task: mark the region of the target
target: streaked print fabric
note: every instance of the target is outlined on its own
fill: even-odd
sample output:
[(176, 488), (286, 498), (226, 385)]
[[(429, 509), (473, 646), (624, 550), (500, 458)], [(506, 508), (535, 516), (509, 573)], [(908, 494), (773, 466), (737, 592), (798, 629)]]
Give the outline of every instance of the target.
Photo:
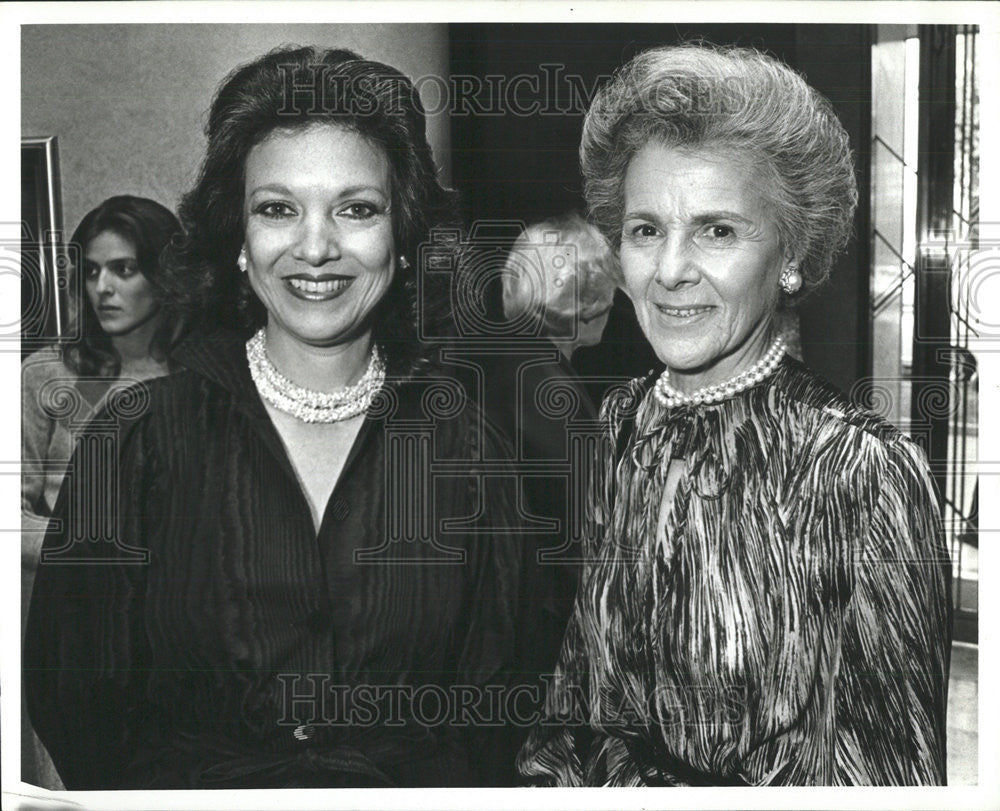
[[(950, 625), (948, 561), (932, 482), (921, 449), (889, 424), (857, 407), (788, 356), (775, 375), (724, 403), (666, 412), (650, 393), (652, 378), (637, 380), (605, 401), (601, 411), (608, 437), (606, 462), (595, 487), (593, 531), (577, 602), (546, 699), (544, 720), (534, 728), (519, 757), (519, 769), (537, 783), (553, 785), (900, 785), (945, 783), (945, 718)], [(661, 499), (672, 450), (687, 428), (694, 433), (661, 543), (655, 539)]]

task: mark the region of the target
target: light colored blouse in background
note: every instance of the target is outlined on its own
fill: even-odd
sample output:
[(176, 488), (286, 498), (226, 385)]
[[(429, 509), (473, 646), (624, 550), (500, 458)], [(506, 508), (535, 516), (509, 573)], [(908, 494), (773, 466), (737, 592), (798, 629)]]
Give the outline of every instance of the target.
[[(22, 529), (24, 533), (43, 533), (50, 513), (54, 506), (79, 433), (103, 404), (111, 388), (125, 388), (136, 382), (168, 374), (167, 366), (150, 359), (138, 370), (126, 370), (121, 377), (80, 377), (65, 364), (58, 346), (48, 346), (30, 355), (22, 364), (22, 438), (21, 449), (22, 471)], [(22, 563), (34, 567), (41, 544), (40, 535), (36, 544), (22, 542)]]
[[(43, 531), (59, 492), (67, 465), (72, 455), (78, 429), (88, 421), (102, 402), (114, 378), (105, 378), (82, 381), (63, 361), (58, 347), (49, 346), (30, 355), (22, 364), (22, 482), (21, 499), (24, 531)], [(22, 551), (27, 555), (31, 547), (25, 544)]]

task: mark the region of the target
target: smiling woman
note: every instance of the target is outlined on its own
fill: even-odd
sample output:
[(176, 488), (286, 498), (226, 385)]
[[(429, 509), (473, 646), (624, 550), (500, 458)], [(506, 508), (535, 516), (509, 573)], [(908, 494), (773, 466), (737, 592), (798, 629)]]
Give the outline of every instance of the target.
[(949, 565), (927, 461), (914, 441), (859, 407), (785, 354), (777, 314), (821, 283), (848, 236), (857, 193), (847, 136), (825, 100), (784, 64), (754, 50), (687, 45), (649, 50), (630, 61), (596, 97), (584, 124), (581, 159), (590, 211), (610, 242), (619, 246), (623, 276), (643, 331), (666, 369), (608, 397), (602, 407), (607, 449), (593, 497), (587, 565), (541, 721), (520, 753), (521, 771), (540, 783), (563, 785), (758, 785), (937, 784), (945, 780), (945, 714), (949, 641)]
[[(419, 340), (416, 263), (433, 227), (454, 223), (454, 195), (438, 183), (417, 91), (399, 71), (343, 50), (280, 49), (234, 71), (220, 87), (209, 114), (207, 154), (197, 184), (181, 205), (187, 238), (172, 249), (169, 265), (174, 289), (209, 322), (228, 312), (244, 329), (240, 334), (206, 328), (181, 344), (172, 357), (183, 369), (149, 389), (148, 409), (124, 421), (117, 463), (127, 488), (80, 503), (64, 491), (45, 545), (53, 564), (43, 567), (31, 607), (25, 655), (29, 710), (68, 788), (200, 788), (499, 785), (513, 783), (518, 730), (503, 725), (496, 708), (526, 656), (554, 647), (531, 636), (548, 600), (517, 526), (516, 495), (503, 469), (509, 446), (461, 392), (448, 370), (432, 364)], [(114, 543), (73, 542), (68, 515), (95, 516), (111, 496), (118, 509)], [(81, 445), (70, 472), (114, 481), (103, 460)], [(148, 564), (138, 566), (114, 558), (122, 547), (143, 551)], [(69, 547), (73, 559), (103, 564), (84, 567), (61, 559)]]
[(396, 263), (391, 214), (391, 169), (384, 154), (355, 132), (333, 125), (319, 125), (298, 131), (274, 133), (250, 151), (246, 163), (245, 242), (244, 253), (250, 285), (268, 311), (267, 344), (278, 365), (296, 343), (325, 347), (349, 342), (371, 329), (369, 318), (391, 284)]
[[(296, 130), (276, 130), (249, 151), (245, 165), (245, 242), (237, 262), (269, 316), (255, 338), (259, 350), (250, 357), (252, 375), (292, 458), (309, 501), (317, 529), (325, 506), (362, 417), (378, 390), (375, 377), (384, 378), (384, 367), (377, 346), (371, 343), (371, 316), (389, 289), (395, 272), (394, 241), (390, 205), (392, 191), (390, 166), (384, 152), (356, 132), (335, 124), (318, 124)], [(295, 400), (291, 392), (345, 393), (351, 381), (363, 395), (330, 414), (339, 418), (325, 421), (306, 393)], [(286, 371), (290, 385), (273, 387), (266, 369), (271, 364)], [(300, 422), (329, 422), (328, 426), (301, 427)], [(342, 369), (349, 370), (350, 381), (341, 378)], [(366, 371), (359, 380), (355, 369)]]
[(673, 385), (690, 391), (729, 380), (765, 353), (770, 339), (771, 315), (776, 308), (780, 291), (778, 282), (783, 269), (797, 260), (781, 250), (777, 229), (768, 213), (769, 199), (747, 156), (708, 149), (691, 151), (651, 142), (638, 151), (626, 171), (624, 194), (626, 210), (622, 229), (621, 258), (626, 290), (635, 304), (638, 322), (661, 360), (670, 368)]

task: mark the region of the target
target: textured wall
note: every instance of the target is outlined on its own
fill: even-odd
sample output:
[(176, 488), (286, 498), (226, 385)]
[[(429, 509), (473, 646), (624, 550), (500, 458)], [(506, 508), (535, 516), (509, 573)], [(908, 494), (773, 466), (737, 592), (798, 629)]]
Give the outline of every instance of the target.
[[(69, 234), (86, 212), (110, 195), (124, 193), (151, 197), (176, 210), (181, 194), (193, 183), (204, 148), (203, 123), (215, 87), (230, 70), (281, 44), (348, 47), (368, 57), (393, 65), (411, 77), (448, 75), (447, 29), (444, 25), (414, 24), (384, 25), (212, 25), (31, 25), (22, 27), (22, 135), (58, 135), (64, 226)], [(448, 120), (442, 113), (431, 120), (428, 133), (445, 178), (450, 178)]]

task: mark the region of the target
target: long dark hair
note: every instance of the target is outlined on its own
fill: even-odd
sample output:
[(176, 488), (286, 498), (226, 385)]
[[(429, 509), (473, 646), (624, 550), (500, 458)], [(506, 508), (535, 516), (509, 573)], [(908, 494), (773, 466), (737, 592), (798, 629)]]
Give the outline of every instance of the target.
[(220, 325), (250, 331), (265, 324), (266, 312), (235, 264), (244, 239), (243, 211), (246, 159), (251, 149), (273, 132), (329, 122), (358, 133), (384, 152), (391, 168), (393, 230), (397, 253), (407, 260), (398, 264), (391, 286), (373, 314), (373, 337), (383, 349), (391, 375), (411, 374), (422, 359), (420, 318), (440, 320), (443, 298), (438, 292), (417, 302), (419, 263), (426, 262), (432, 233), (456, 235), (456, 240), (436, 239), (434, 254), (453, 250), (457, 237), (457, 194), (441, 186), (425, 131), (425, 112), (412, 82), (399, 71), (346, 50), (323, 50), (311, 47), (281, 47), (232, 72), (220, 86), (211, 105), (206, 130), (209, 145), (196, 183), (179, 208), (187, 236), (167, 252), (166, 263), (174, 288), (206, 326)]
[[(164, 283), (160, 260), (161, 252), (181, 230), (180, 222), (171, 211), (154, 200), (127, 195), (110, 197), (85, 215), (70, 238), (80, 258), (84, 255), (89, 244), (102, 233), (110, 232), (129, 242), (135, 250), (140, 272), (151, 286), (164, 314), (162, 321), (151, 339), (150, 354), (159, 361), (165, 361), (172, 344), (179, 333), (179, 315)], [(77, 337), (61, 342), (60, 351), (64, 363), (78, 375), (117, 377), (121, 370), (121, 359), (112, 344), (111, 338), (102, 328), (88, 296), (74, 294), (77, 329), (73, 330)], [(70, 283), (70, 291), (82, 290), (82, 284)], [(82, 267), (74, 266), (72, 273), (82, 273)]]

